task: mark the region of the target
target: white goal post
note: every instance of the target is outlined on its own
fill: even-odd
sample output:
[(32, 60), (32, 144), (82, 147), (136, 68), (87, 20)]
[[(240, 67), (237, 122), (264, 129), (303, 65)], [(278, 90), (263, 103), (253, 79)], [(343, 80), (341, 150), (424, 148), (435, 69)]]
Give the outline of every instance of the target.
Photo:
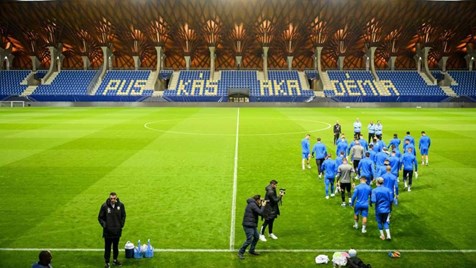
[(0, 101), (0, 107), (11, 107), (9, 108), (18, 107), (25, 107), (25, 102), (23, 101)]

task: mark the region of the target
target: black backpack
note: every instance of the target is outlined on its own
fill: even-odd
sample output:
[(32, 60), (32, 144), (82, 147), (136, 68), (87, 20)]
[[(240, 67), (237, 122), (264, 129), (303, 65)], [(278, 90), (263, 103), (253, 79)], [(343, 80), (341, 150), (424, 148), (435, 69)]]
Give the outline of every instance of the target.
[(347, 259), (347, 267), (358, 268), (371, 268), (371, 265), (369, 264), (365, 264), (360, 258), (356, 257), (351, 257)]

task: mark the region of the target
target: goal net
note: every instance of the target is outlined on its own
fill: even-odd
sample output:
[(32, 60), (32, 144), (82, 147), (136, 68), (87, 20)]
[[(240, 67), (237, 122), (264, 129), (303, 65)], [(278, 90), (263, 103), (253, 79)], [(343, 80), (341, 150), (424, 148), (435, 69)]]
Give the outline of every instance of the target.
[(25, 107), (25, 102), (23, 101), (0, 101), (0, 107)]

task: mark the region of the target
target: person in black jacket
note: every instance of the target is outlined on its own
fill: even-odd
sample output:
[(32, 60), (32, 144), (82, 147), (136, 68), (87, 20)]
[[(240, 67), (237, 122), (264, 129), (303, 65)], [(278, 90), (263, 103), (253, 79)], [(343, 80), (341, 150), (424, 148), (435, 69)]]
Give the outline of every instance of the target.
[(274, 220), (280, 215), (279, 204), (281, 200), (284, 193), (280, 191), (279, 196), (276, 191), (276, 187), (278, 183), (276, 180), (271, 180), (269, 185), (265, 189), (266, 193), (265, 195), (265, 199), (268, 203), (264, 211), (263, 219), (265, 220), (261, 228), (260, 235), (259, 239), (264, 242), (267, 241), (264, 235), (267, 226), (269, 226), (269, 236), (273, 239), (279, 239), (273, 232), (273, 228)]
[(342, 131), (341, 130), (341, 126), (337, 120), (336, 123), (333, 127), (334, 139), (334, 144), (336, 144), (340, 136)]
[(244, 254), (248, 246), (251, 245), (249, 253), (253, 255), (260, 255), (255, 250), (256, 245), (259, 239), (258, 229), (257, 231), (258, 216), (262, 216), (264, 209), (266, 206), (266, 202), (260, 202), (261, 195), (256, 195), (247, 200), (247, 206), (245, 209), (242, 225), (243, 225), (244, 231), (246, 236), (246, 240), (243, 244), (238, 253), (238, 256), (240, 259), (244, 259)]
[(118, 247), (119, 242), (125, 222), (126, 217), (126, 213), (124, 204), (120, 202), (115, 192), (111, 192), (108, 199), (106, 201), (101, 207), (98, 216), (98, 220), (100, 224), (103, 228), (103, 237), (105, 241), (105, 253), (104, 251), (105, 266), (106, 268), (110, 267), (111, 244), (113, 248), (113, 264), (117, 266), (121, 266), (121, 263), (117, 260), (119, 252)]

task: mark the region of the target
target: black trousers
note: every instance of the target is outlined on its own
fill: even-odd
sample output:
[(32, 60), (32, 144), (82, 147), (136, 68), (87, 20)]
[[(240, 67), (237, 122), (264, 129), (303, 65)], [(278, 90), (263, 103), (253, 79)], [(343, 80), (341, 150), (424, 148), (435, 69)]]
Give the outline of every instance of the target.
[(275, 218), (271, 219), (267, 219), (265, 220), (263, 225), (262, 226), (260, 234), (263, 235), (264, 235), (266, 227), (269, 226), (268, 233), (269, 231), (269, 234), (273, 233), (273, 226)]
[(120, 237), (115, 237), (117, 238), (104, 238), (105, 242), (105, 247), (104, 258), (106, 263), (109, 263), (110, 261), (111, 250), (111, 246), (112, 244), (113, 254), (113, 258), (115, 261), (118, 257), (119, 253), (118, 246)]
[(403, 173), (403, 178), (404, 182), (408, 180), (408, 185), (411, 186), (412, 186), (412, 180), (413, 174), (413, 170), (404, 170)]
[(338, 139), (339, 139), (340, 133), (334, 133), (334, 143), (335, 145)]
[(368, 136), (368, 141), (369, 145), (370, 143), (373, 139), (375, 136), (375, 134), (373, 133), (369, 133)]
[(321, 169), (322, 163), (323, 163), (325, 159), (323, 158), (321, 159), (316, 159), (316, 163), (318, 171), (318, 174), (322, 174), (322, 170)]

